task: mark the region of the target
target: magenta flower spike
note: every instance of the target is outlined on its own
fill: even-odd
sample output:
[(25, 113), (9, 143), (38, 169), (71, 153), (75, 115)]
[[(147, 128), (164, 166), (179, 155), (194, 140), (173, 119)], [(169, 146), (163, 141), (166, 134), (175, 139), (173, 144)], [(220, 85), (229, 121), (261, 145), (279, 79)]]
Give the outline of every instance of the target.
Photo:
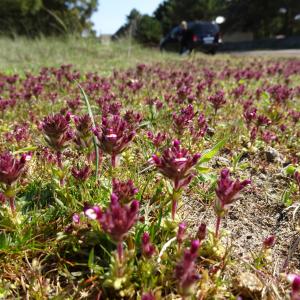
[(196, 237), (197, 237), (197, 238), (200, 242), (200, 243), (205, 239), (207, 230), (207, 227), (205, 223), (201, 223), (198, 229)]
[(140, 300), (156, 300), (156, 299), (153, 293), (149, 292), (146, 292), (148, 293), (144, 293), (142, 296), (142, 299)]
[(186, 149), (180, 147), (180, 141), (174, 139), (172, 147), (166, 149), (161, 157), (154, 155), (152, 157), (155, 164), (158, 170), (166, 177), (173, 181), (174, 185), (174, 189), (177, 191), (182, 188), (188, 185), (194, 176), (193, 168), (201, 156), (198, 152), (195, 155), (191, 156)]
[(221, 108), (226, 102), (225, 95), (224, 91), (221, 90), (216, 93), (216, 94), (209, 97), (208, 100), (212, 105), (215, 111), (215, 114), (217, 114), (217, 110)]
[(147, 135), (148, 139), (151, 140), (151, 141), (156, 149), (158, 149), (161, 145), (167, 138), (167, 137), (166, 133), (159, 132), (155, 135), (153, 132), (149, 131), (148, 130)]
[(91, 139), (91, 135), (92, 123), (91, 119), (88, 114), (86, 114), (82, 116), (76, 116), (74, 117), (74, 121), (76, 129), (74, 140), (76, 144), (80, 147), (84, 148), (88, 148), (91, 144), (92, 140)]
[(71, 170), (71, 172), (74, 178), (78, 181), (84, 182), (85, 181), (90, 177), (92, 171), (89, 165), (86, 165), (81, 168), (80, 169), (75, 167), (74, 166)]
[(117, 249), (118, 253), (119, 261), (122, 262), (123, 255), (123, 251), (122, 242), (124, 238), (128, 232), (136, 222), (138, 218), (139, 202), (135, 200), (130, 203), (131, 204), (121, 205), (118, 198), (115, 194), (111, 194), (111, 199), (110, 206), (103, 212), (98, 206), (88, 207), (85, 210), (85, 214), (89, 219), (97, 220), (100, 224), (103, 231), (109, 235), (113, 240), (117, 242)]
[(129, 144), (133, 139), (136, 133), (132, 126), (119, 115), (114, 115), (110, 117), (102, 117), (102, 123), (101, 128), (97, 127), (98, 128), (93, 129), (94, 134), (96, 135), (99, 141), (99, 147), (106, 153), (110, 154), (112, 159), (112, 166), (115, 167), (116, 163), (117, 156), (123, 152), (127, 148)]
[(69, 127), (70, 117), (68, 114), (65, 116), (61, 114), (57, 114), (53, 115), (50, 115), (44, 118), (41, 124), (41, 128), (45, 136), (45, 139), (49, 146), (58, 152), (61, 152), (65, 147), (67, 142), (72, 139), (73, 135), (72, 132)]
[(192, 105), (188, 105), (187, 107), (182, 109), (179, 114), (174, 113), (173, 116), (173, 125), (176, 133), (179, 135), (183, 134), (184, 130), (189, 126), (196, 114), (194, 111), (194, 110)]
[(257, 116), (256, 126), (258, 127), (263, 126), (267, 126), (271, 124), (271, 120), (267, 117), (263, 115), (258, 115), (260, 116)]
[(122, 206), (119, 201), (117, 197), (113, 194), (111, 200), (110, 206), (102, 215), (99, 221), (101, 225), (103, 230), (109, 234), (116, 241), (121, 241), (137, 220), (138, 211), (139, 207), (139, 202), (135, 200), (130, 203), (130, 204)]
[(275, 245), (276, 239), (275, 235), (271, 235), (267, 237), (263, 240), (263, 248), (267, 249), (271, 248)]
[(182, 297), (184, 297), (188, 295), (189, 289), (194, 283), (200, 279), (200, 277), (196, 270), (195, 264), (195, 260), (196, 260), (198, 256), (198, 252), (200, 245), (200, 244), (199, 240), (194, 240), (191, 242), (191, 246), (190, 248), (185, 250), (182, 258), (180, 262), (176, 265), (175, 270), (175, 277), (177, 281), (178, 285), (178, 290)]
[(182, 243), (183, 243), (185, 235), (186, 229), (186, 224), (183, 222), (179, 224), (177, 234), (178, 249), (179, 251)]
[(122, 182), (114, 178), (113, 177), (112, 183), (112, 187), (113, 193), (117, 196), (119, 201), (123, 204), (128, 203), (133, 200), (134, 200), (134, 196), (138, 193), (138, 189), (134, 186), (134, 184), (132, 180), (128, 180), (127, 182)]
[(145, 258), (151, 258), (155, 252), (155, 248), (153, 244), (150, 241), (150, 236), (148, 232), (145, 232), (142, 237), (142, 253)]
[(26, 161), (26, 156), (28, 155), (23, 154), (20, 159), (15, 158), (10, 152), (5, 152), (0, 154), (0, 182), (1, 182), (9, 186), (13, 184), (20, 176), (24, 168)]
[(197, 123), (195, 126), (191, 126), (190, 128), (190, 132), (193, 137), (193, 140), (196, 142), (201, 138), (205, 136), (206, 132), (207, 132), (208, 126), (204, 113), (200, 113), (198, 118)]
[(166, 177), (173, 181), (174, 187), (173, 195), (172, 200), (172, 219), (174, 220), (176, 212), (177, 207), (177, 203), (176, 194), (190, 183), (192, 179), (195, 175), (193, 168), (201, 156), (198, 152), (192, 156), (191, 156), (186, 149), (180, 147), (180, 141), (174, 140), (172, 146), (164, 151), (161, 157), (156, 156), (158, 155), (153, 155), (152, 158), (158, 170)]
[(6, 189), (5, 193), (6, 197), (8, 197), (9, 202), (12, 212), (15, 213), (15, 197), (14, 192), (12, 188), (12, 184), (18, 180), (24, 170), (25, 165), (27, 156), (28, 155), (24, 154), (18, 159), (15, 157), (9, 152), (5, 152), (0, 154), (0, 182), (6, 185)]
[(248, 129), (249, 127), (251, 122), (253, 122), (256, 118), (257, 109), (254, 107), (250, 107), (246, 109), (245, 108), (243, 115), (245, 119)]
[(237, 196), (240, 191), (247, 185), (252, 182), (248, 179), (241, 182), (238, 180), (234, 181), (230, 179), (230, 171), (226, 168), (221, 171), (220, 177), (217, 183), (217, 187), (215, 192), (216, 192), (217, 197), (215, 201), (214, 209), (217, 216), (216, 237), (218, 237), (219, 228), (221, 219), (226, 213), (229, 208), (229, 206), (233, 203)]
[(278, 138), (273, 132), (269, 131), (263, 131), (262, 136), (262, 140), (263, 138), (264, 142), (268, 144), (279, 139)]
[(291, 298), (289, 299), (294, 300), (300, 300), (300, 276), (295, 274), (288, 274), (287, 278), (291, 283), (292, 285)]

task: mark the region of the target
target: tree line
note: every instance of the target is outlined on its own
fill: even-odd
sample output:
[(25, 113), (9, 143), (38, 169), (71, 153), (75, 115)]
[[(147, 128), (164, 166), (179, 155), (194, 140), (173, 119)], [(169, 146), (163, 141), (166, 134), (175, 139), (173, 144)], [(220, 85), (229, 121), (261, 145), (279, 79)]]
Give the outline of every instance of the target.
[[(130, 34), (139, 41), (146, 44), (157, 44), (162, 35), (166, 34), (173, 26), (177, 25), (183, 20), (202, 20), (213, 21), (218, 16), (224, 16), (226, 21), (221, 26), (222, 32), (251, 31), (255, 38), (266, 38), (281, 35), (289, 36), (294, 35), (300, 35), (300, 0), (184, 0), (164, 0), (157, 8), (152, 16), (142, 14), (135, 9), (130, 12), (124, 25), (116, 32), (115, 37), (126, 35)], [(47, 35), (93, 32), (90, 18), (97, 8), (98, 0), (0, 0), (0, 34), (36, 36), (40, 34)]]
[(41, 34), (46, 35), (51, 35), (77, 33), (81, 33), (86, 30), (92, 32), (92, 24), (90, 20), (91, 15), (97, 9), (97, 0), (0, 0), (0, 33), (13, 36), (16, 35), (36, 36)]
[(214, 21), (217, 16), (223, 16), (225, 21), (221, 26), (222, 33), (247, 31), (251, 32), (256, 39), (273, 37), (277, 35), (283, 35), (287, 36), (300, 35), (300, 0), (195, 0), (164, 0), (158, 7), (152, 16), (142, 15), (136, 10), (132, 10), (127, 19), (127, 22), (116, 32), (115, 36), (120, 36), (131, 31), (136, 39), (144, 43), (157, 43), (162, 35), (167, 33), (173, 27), (177, 25), (183, 20), (191, 21), (198, 20)]

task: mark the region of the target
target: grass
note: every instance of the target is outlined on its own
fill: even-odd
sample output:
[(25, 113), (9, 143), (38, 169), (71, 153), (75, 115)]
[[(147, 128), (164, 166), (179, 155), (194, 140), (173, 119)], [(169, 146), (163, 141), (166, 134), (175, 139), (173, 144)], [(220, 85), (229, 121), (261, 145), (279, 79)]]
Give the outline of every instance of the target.
[(0, 58), (0, 71), (10, 73), (18, 73), (26, 71), (37, 71), (46, 66), (57, 67), (63, 64), (71, 64), (75, 65), (77, 69), (83, 72), (95, 72), (96, 70), (102, 75), (107, 75), (111, 73), (114, 68), (122, 69), (130, 67), (139, 62), (150, 63), (156, 61), (164, 61), (168, 59), (178, 59), (178, 55), (174, 54), (162, 54), (156, 49), (150, 49), (144, 48), (134, 43), (130, 43), (129, 39), (120, 40), (116, 42), (105, 44), (101, 44), (100, 40), (87, 38), (78, 38), (71, 36), (67, 38), (48, 38), (42, 37), (38, 39), (32, 40), (20, 37), (15, 40), (3, 37), (0, 40), (1, 55)]

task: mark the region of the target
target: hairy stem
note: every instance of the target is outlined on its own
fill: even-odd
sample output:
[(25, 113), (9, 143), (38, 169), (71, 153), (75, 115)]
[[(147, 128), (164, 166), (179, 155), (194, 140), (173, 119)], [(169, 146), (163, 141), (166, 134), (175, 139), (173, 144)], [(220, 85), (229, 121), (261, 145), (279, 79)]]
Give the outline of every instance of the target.
[(221, 221), (221, 217), (218, 216), (216, 222), (216, 226), (215, 235), (217, 239), (219, 237), (219, 233)]
[(15, 199), (14, 197), (9, 197), (9, 203), (11, 210), (13, 214), (14, 216), (16, 212)]
[(122, 241), (120, 241), (119, 243), (118, 241), (117, 247), (118, 259), (120, 264), (122, 264), (123, 258), (123, 248)]

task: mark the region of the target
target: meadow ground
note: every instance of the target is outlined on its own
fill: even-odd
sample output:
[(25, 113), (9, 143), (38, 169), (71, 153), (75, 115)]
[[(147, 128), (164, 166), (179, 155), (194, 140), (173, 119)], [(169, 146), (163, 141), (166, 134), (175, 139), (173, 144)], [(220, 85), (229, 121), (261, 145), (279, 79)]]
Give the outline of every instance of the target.
[(173, 53), (161, 53), (156, 49), (145, 49), (126, 40), (104, 45), (94, 40), (71, 37), (67, 39), (0, 39), (0, 204), (0, 299), (280, 299), (299, 299), (300, 289), (297, 285), (299, 271), (300, 159), (300, 59), (285, 52), (267, 55), (221, 54), (212, 56), (196, 53), (184, 58)]

